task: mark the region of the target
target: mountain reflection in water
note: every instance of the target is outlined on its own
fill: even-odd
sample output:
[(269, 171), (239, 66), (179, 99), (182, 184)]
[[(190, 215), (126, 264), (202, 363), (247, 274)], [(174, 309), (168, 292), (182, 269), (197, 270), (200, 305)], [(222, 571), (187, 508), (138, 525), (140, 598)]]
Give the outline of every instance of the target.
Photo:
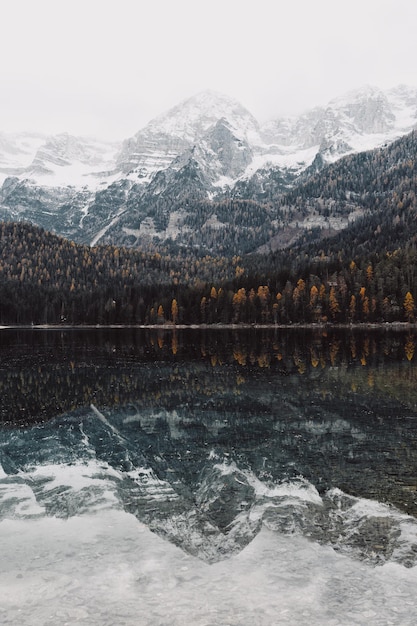
[(129, 329), (25, 330), (0, 330), (1, 427), (0, 432), (0, 587), (6, 591), (0, 610), (0, 621), (5, 624), (64, 623), (115, 624), (122, 613), (127, 624), (171, 624), (261, 624), (312, 624), (416, 623), (415, 592), (417, 568), (417, 416), (415, 334), (398, 332), (349, 332), (185, 330), (150, 331)]
[[(69, 420), (82, 420), (92, 404), (139, 449), (151, 450), (146, 462), (161, 478), (168, 471), (183, 472), (197, 482), (209, 449), (219, 449), (242, 467), (251, 469), (258, 476), (275, 481), (303, 476), (321, 492), (334, 486), (352, 494), (394, 504), (404, 511), (417, 514), (417, 386), (417, 370), (413, 357), (416, 338), (412, 333), (363, 333), (290, 331), (149, 331), (126, 329), (102, 330), (8, 331), (0, 334), (0, 385), (2, 396), (1, 416), (4, 427), (3, 438), (13, 429), (18, 439), (34, 425), (44, 423), (44, 430), (54, 429), (63, 414), (73, 413)], [(17, 450), (12, 454), (14, 466), (19, 468), (24, 462)], [(164, 460), (163, 464), (153, 461), (159, 454)], [(11, 444), (2, 450), (7, 457)]]

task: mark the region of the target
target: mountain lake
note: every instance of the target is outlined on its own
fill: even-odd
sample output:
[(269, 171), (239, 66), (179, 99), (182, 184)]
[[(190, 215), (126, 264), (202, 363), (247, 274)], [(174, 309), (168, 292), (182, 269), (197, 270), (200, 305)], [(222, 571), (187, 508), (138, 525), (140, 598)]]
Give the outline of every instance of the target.
[(417, 624), (417, 331), (382, 329), (158, 329), (7, 329), (0, 330), (0, 554), (0, 624), (17, 626), (96, 625), (139, 626), (412, 625)]

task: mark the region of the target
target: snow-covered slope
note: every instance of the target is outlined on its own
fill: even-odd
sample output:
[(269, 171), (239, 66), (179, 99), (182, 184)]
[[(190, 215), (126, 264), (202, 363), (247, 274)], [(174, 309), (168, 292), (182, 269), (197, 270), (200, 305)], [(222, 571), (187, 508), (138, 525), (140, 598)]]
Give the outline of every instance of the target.
[(89, 138), (75, 137), (66, 133), (50, 136), (23, 133), (17, 134), (0, 133), (0, 179), (3, 183), (9, 175), (18, 176), (21, 180), (29, 179), (42, 186), (54, 187), (59, 186), (70, 186), (83, 187), (87, 185), (95, 189), (99, 183), (107, 180), (115, 164), (116, 155), (120, 148), (120, 144), (105, 142)]
[(348, 153), (375, 148), (408, 132), (417, 124), (417, 91), (403, 86), (386, 92), (373, 87), (365, 87), (330, 102), (327, 107), (316, 107), (295, 118), (278, 118), (261, 127), (252, 115), (234, 99), (211, 91), (203, 92), (185, 101), (153, 120), (132, 138), (125, 141), (117, 159), (117, 168), (131, 179), (146, 184), (157, 172), (185, 161), (191, 152), (212, 185), (231, 188), (238, 180), (249, 178), (260, 169), (273, 167), (299, 174), (313, 162), (317, 154), (321, 154), (324, 161), (331, 162)]
[(369, 85), (333, 100), (325, 107), (317, 107), (297, 117), (291, 118), (279, 118), (269, 122), (262, 127), (263, 138), (272, 153), (273, 146), (278, 153), (285, 149), (292, 155), (300, 154), (305, 150), (312, 149), (317, 152), (321, 152), (327, 161), (333, 161), (345, 154), (376, 148), (409, 132), (417, 126), (417, 90), (403, 85), (385, 92)]
[(99, 141), (94, 139), (77, 137), (64, 133), (49, 138), (38, 150), (30, 166), (25, 172), (28, 177), (37, 179), (44, 184), (52, 186), (56, 184), (83, 186), (87, 184), (94, 186), (96, 180), (102, 180), (109, 176), (109, 172), (113, 169), (115, 158), (119, 145)]
[[(184, 229), (187, 218), (187, 198), (197, 201), (230, 197), (263, 201), (267, 188), (276, 194), (297, 183), (298, 177), (318, 170), (348, 154), (376, 148), (389, 143), (417, 127), (417, 89), (401, 86), (385, 91), (372, 87), (365, 87), (333, 100), (325, 107), (316, 107), (294, 118), (278, 118), (260, 126), (252, 114), (233, 98), (211, 91), (200, 92), (152, 120), (133, 137), (118, 145), (62, 134), (51, 137), (31, 134), (15, 135), (0, 133), (0, 182), (4, 184), (0, 192), (0, 217), (10, 219), (28, 219), (79, 241), (96, 243), (105, 239), (109, 242), (133, 245), (143, 236), (164, 239), (172, 237), (171, 213), (184, 216)], [(224, 224), (217, 216), (207, 215), (208, 223)], [(135, 233), (134, 240), (125, 241), (122, 232)], [(181, 237), (184, 231), (176, 219), (176, 237)]]
[(20, 173), (31, 164), (38, 150), (46, 140), (46, 136), (41, 134), (31, 133), (12, 133), (0, 132), (0, 176), (3, 180), (9, 174)]
[(272, 167), (298, 174), (312, 164), (319, 153), (325, 162), (333, 162), (345, 154), (379, 147), (412, 130), (417, 124), (417, 89), (402, 86), (386, 91), (374, 87), (366, 86), (331, 101), (326, 107), (316, 107), (294, 118), (278, 118), (260, 126), (253, 116), (234, 99), (211, 91), (203, 92), (185, 101), (153, 120), (132, 138), (125, 141), (117, 159), (117, 168), (131, 179), (147, 183), (156, 172), (172, 166), (182, 154), (182, 161), (193, 148), (193, 155), (212, 184), (218, 187), (232, 187), (238, 180), (250, 178), (258, 170)]
[(403, 85), (386, 91), (373, 87), (367, 86), (330, 101), (327, 106), (314, 108), (294, 118), (276, 118), (260, 127), (253, 115), (233, 98), (211, 91), (204, 91), (180, 103), (165, 113), (153, 119), (133, 137), (125, 140), (122, 145), (89, 138), (71, 136), (66, 133), (49, 137), (40, 134), (0, 132), (0, 175), (3, 179), (10, 174), (33, 179), (43, 185), (56, 185), (97, 186), (97, 181), (110, 183), (127, 176), (136, 182), (148, 183), (154, 174), (172, 165), (175, 160), (195, 149), (194, 157), (207, 168), (212, 168), (209, 177), (214, 184), (233, 184), (238, 178), (247, 177), (268, 163), (278, 167), (302, 169), (310, 164), (319, 151), (327, 161), (333, 161), (344, 154), (377, 147), (411, 131), (417, 124), (417, 89)]

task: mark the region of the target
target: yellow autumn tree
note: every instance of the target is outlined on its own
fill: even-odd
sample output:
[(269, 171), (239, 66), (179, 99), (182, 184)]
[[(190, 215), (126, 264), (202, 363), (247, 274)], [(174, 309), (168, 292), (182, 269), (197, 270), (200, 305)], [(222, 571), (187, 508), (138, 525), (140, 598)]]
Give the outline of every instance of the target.
[(316, 285), (313, 285), (310, 290), (309, 306), (312, 312), (313, 320), (317, 322), (321, 314), (321, 307), (319, 304), (319, 291)]
[(173, 323), (176, 324), (178, 319), (178, 304), (176, 299), (174, 299), (172, 300), (171, 309), (171, 314)]
[(314, 285), (313, 285), (310, 290), (310, 301), (309, 303), (311, 308), (313, 309), (315, 306), (317, 302), (319, 294), (318, 288)]
[(329, 307), (331, 314), (333, 318), (333, 320), (340, 311), (340, 308), (339, 304), (334, 287), (331, 287), (329, 295)]
[(405, 296), (403, 305), (404, 307), (405, 315), (407, 319), (408, 323), (414, 320), (415, 305), (413, 295), (408, 291)]
[(241, 288), (233, 295), (232, 304), (234, 311), (234, 320), (235, 322), (239, 321), (241, 310), (247, 299), (246, 292), (245, 288)]
[(157, 312), (157, 322), (160, 323), (164, 323), (165, 319), (164, 310), (162, 305), (159, 305)]
[(268, 304), (270, 297), (270, 292), (268, 286), (259, 286), (257, 291), (257, 295), (259, 299), (261, 306), (261, 312), (262, 322), (266, 322), (268, 318)]

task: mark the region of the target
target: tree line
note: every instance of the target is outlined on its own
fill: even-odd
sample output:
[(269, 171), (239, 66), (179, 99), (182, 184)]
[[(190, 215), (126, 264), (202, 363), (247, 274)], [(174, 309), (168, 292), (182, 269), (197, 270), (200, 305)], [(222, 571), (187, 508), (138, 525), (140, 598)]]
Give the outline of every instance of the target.
[(265, 324), (322, 323), (362, 323), (414, 321), (417, 292), (417, 250), (414, 240), (392, 252), (380, 251), (350, 259), (346, 248), (342, 253), (329, 249), (327, 254), (316, 250), (317, 255), (306, 255), (301, 248), (285, 255), (261, 257), (249, 255), (229, 258), (188, 255), (184, 252), (174, 256), (111, 246), (87, 247), (64, 239), (26, 223), (1, 223), (0, 228), (0, 324), (9, 324)]

